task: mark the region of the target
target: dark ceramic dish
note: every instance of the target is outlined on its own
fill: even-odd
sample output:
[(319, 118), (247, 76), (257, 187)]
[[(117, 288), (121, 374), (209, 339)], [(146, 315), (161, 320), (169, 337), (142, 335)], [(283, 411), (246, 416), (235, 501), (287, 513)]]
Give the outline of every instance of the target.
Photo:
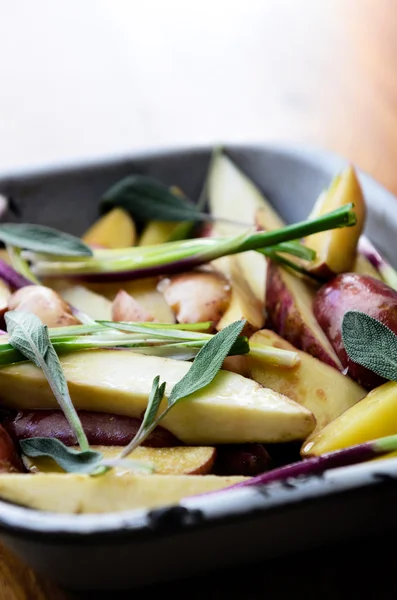
[[(215, 496), (184, 500), (180, 505), (152, 511), (141, 510), (102, 515), (63, 515), (46, 513), (0, 502), (0, 537), (30, 565), (45, 576), (66, 587), (78, 589), (116, 589), (152, 583), (256, 559), (276, 556), (358, 535), (397, 527), (395, 500), (397, 493), (397, 458), (332, 471), (321, 477), (313, 477), (287, 485), (273, 484), (265, 487), (221, 492)], [(199, 195), (210, 156), (210, 149), (184, 149), (80, 165), (53, 167), (40, 171), (3, 175), (0, 181), (0, 191), (14, 199), (25, 221), (50, 225), (80, 235), (97, 217), (97, 200), (107, 187), (125, 175), (136, 172), (149, 174), (169, 184), (177, 184), (195, 199)], [(346, 162), (340, 157), (317, 150), (301, 148), (239, 146), (226, 149), (232, 158), (260, 187), (287, 222), (304, 218), (319, 193)], [(367, 235), (393, 261), (390, 251), (396, 239), (397, 223), (397, 199), (366, 175), (360, 173), (369, 209)]]

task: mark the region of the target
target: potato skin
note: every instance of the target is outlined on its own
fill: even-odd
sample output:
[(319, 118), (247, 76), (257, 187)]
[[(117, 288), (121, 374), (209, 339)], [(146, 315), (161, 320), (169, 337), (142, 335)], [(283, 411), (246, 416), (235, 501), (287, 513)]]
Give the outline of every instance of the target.
[(0, 473), (11, 472), (21, 472), (25, 471), (16, 445), (10, 435), (5, 428), (0, 425)]
[(219, 321), (229, 305), (231, 297), (231, 285), (227, 278), (219, 271), (202, 269), (179, 274), (164, 279), (159, 283), (158, 288), (163, 294), (166, 301), (173, 311), (179, 323), (190, 323), (210, 321), (215, 324)]
[[(296, 348), (305, 351), (325, 363), (341, 371), (342, 366), (338, 361), (337, 355), (332, 352), (335, 356), (335, 359), (324, 346), (315, 334), (303, 315), (300, 311), (292, 291), (288, 287), (282, 269), (269, 260), (267, 279), (267, 284), (266, 307), (268, 318), (266, 327), (273, 330)], [(285, 277), (296, 277), (287, 273)], [(312, 290), (307, 288), (307, 294)], [(311, 305), (307, 309), (312, 311)], [(310, 305), (312, 300), (309, 295)], [(314, 314), (311, 318), (315, 321)], [(313, 288), (313, 297), (315, 291)]]
[(252, 443), (250, 444), (234, 444), (218, 445), (216, 457), (213, 472), (219, 475), (231, 475), (254, 476), (269, 470), (272, 466), (272, 461), (265, 447), (262, 444)]
[[(68, 446), (76, 445), (77, 441), (62, 411), (58, 410), (36, 410), (32, 411), (23, 411), (5, 416), (3, 420), (3, 426), (15, 440), (19, 440), (31, 437), (55, 437)], [(141, 423), (140, 419), (117, 415), (87, 411), (77, 411), (90, 445), (115, 446), (126, 446), (137, 432)], [(155, 429), (142, 444), (143, 446), (162, 447), (182, 446), (184, 444), (168, 431), (160, 426)]]
[(8, 310), (19, 310), (33, 313), (40, 318), (43, 324), (49, 327), (55, 327), (68, 326), (80, 324), (80, 321), (72, 314), (70, 306), (65, 302), (57, 292), (45, 286), (37, 285), (30, 285), (19, 289), (12, 294), (8, 301)]
[(397, 334), (397, 293), (385, 283), (370, 276), (354, 273), (344, 273), (336, 276), (317, 291), (313, 304), (313, 308), (316, 319), (327, 336), (344, 367), (348, 369), (348, 375), (366, 389), (370, 390), (384, 383), (384, 379), (367, 369), (350, 360), (343, 345), (341, 326), (344, 314), (350, 310), (356, 310), (365, 313), (381, 322)]
[(138, 302), (129, 294), (124, 290), (120, 289), (112, 303), (112, 320), (117, 322), (118, 321), (145, 322), (154, 321), (154, 317)]

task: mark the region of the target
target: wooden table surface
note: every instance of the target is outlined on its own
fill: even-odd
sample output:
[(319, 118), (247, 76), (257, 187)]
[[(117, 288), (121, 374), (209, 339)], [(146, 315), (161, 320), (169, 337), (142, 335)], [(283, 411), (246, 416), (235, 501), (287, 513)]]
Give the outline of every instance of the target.
[[(397, 194), (397, 0), (264, 0), (183, 2), (102, 0), (70, 1), (22, 0), (15, 2), (0, 0), (0, 171), (90, 157), (127, 153), (141, 149), (212, 143), (280, 141), (317, 144), (341, 153)], [(243, 598), (321, 597), (326, 598), (396, 598), (395, 570), (396, 554), (381, 551), (386, 540), (377, 540), (276, 561), (266, 565), (157, 588), (157, 592), (168, 591), (175, 597)], [(37, 576), (4, 549), (0, 549), (0, 600), (69, 600), (77, 596), (65, 594)], [(127, 598), (132, 594), (104, 594), (104, 598)], [(100, 597), (83, 593), (79, 598)]]

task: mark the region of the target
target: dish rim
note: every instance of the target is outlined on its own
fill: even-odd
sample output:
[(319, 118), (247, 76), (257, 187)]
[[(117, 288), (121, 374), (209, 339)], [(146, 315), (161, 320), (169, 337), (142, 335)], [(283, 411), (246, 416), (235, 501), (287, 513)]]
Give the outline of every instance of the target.
[[(253, 513), (269, 513), (285, 509), (297, 504), (352, 491), (356, 489), (377, 485), (390, 480), (397, 481), (397, 458), (385, 460), (382, 467), (372, 462), (334, 469), (319, 476), (314, 475), (287, 486), (281, 483), (230, 490), (220, 490), (215, 494), (187, 498), (176, 504), (155, 509), (138, 509), (109, 513), (82, 515), (46, 512), (0, 500), (0, 532), (20, 536), (39, 536), (49, 541), (55, 538), (71, 542), (77, 538), (95, 541), (100, 537), (118, 537), (127, 535), (129, 539), (162, 535), (223, 524), (231, 520), (251, 518)], [(218, 144), (206, 144), (146, 149), (136, 152), (43, 164), (39, 166), (12, 169), (0, 175), (0, 181), (62, 175), (72, 172), (115, 166), (123, 162), (160, 159), (165, 157), (199, 153), (208, 153)], [(266, 152), (304, 159), (314, 167), (336, 171), (349, 161), (338, 153), (316, 145), (297, 143), (231, 143), (219, 144), (227, 151), (237, 151)], [(359, 175), (383, 200), (386, 205), (397, 203), (397, 197), (389, 190), (360, 168), (356, 167)]]

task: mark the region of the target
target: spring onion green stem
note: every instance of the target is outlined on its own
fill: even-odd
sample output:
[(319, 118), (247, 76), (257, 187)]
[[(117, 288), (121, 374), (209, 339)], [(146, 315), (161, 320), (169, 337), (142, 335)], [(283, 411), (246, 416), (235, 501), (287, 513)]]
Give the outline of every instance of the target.
[(294, 242), (298, 239), (325, 230), (354, 225), (357, 220), (351, 203), (315, 219), (289, 225), (278, 230), (267, 232), (248, 232), (237, 236), (218, 238), (201, 238), (167, 243), (154, 246), (128, 248), (119, 250), (97, 250), (92, 258), (83, 258), (79, 260), (43, 260), (38, 255), (30, 254), (33, 272), (39, 277), (81, 277), (87, 279), (106, 280), (113, 276), (119, 279), (140, 278), (167, 273), (184, 271), (211, 261), (223, 256), (277, 245), (288, 242)]

